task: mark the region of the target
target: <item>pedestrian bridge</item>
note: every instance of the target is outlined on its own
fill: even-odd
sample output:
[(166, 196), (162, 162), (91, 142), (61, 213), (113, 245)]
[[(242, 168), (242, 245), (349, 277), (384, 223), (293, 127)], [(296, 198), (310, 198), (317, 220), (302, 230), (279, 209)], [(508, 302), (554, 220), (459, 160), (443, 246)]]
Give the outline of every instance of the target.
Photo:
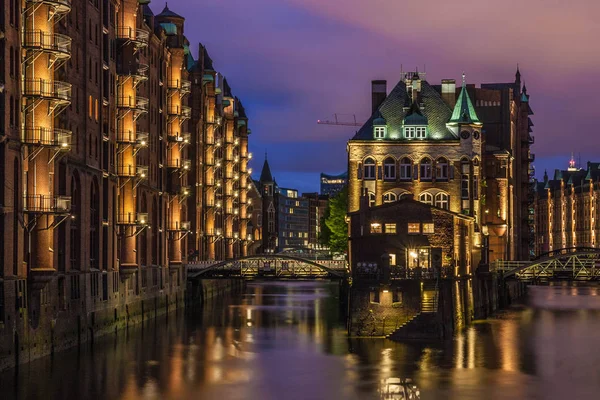
[(217, 278), (266, 279), (292, 280), (333, 279), (345, 279), (350, 275), (346, 260), (316, 260), (292, 256), (275, 254), (273, 255), (264, 255), (250, 256), (237, 259), (218, 262), (214, 261), (200, 261), (187, 263), (187, 279), (212, 279)]
[(568, 281), (591, 281), (600, 280), (600, 248), (582, 247), (573, 247), (569, 248), (558, 249), (541, 255), (530, 261), (497, 261), (492, 265), (492, 269), (502, 273), (504, 278), (515, 278), (520, 280), (529, 281), (563, 280)]

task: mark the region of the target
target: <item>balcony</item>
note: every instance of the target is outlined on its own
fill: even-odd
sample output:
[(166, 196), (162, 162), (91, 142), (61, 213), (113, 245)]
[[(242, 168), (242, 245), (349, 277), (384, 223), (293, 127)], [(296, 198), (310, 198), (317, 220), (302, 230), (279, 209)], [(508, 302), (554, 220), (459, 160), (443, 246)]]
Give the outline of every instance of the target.
[(149, 133), (143, 132), (138, 132), (140, 131), (136, 132), (136, 137), (135, 144), (136, 148), (144, 148), (148, 146), (149, 137)]
[(185, 133), (174, 132), (168, 134), (168, 140), (172, 142), (183, 144), (189, 144), (191, 140), (191, 134), (187, 132)]
[(117, 214), (117, 225), (129, 225), (144, 226), (149, 225), (148, 213), (135, 213), (129, 212), (131, 213)]
[(71, 8), (71, 0), (26, 0), (27, 3), (32, 4), (44, 4), (49, 6), (54, 9), (54, 15), (58, 14), (61, 15), (70, 12)]
[(56, 214), (69, 214), (71, 207), (71, 197), (69, 196), (36, 195), (24, 195), (24, 212), (31, 213)]
[(178, 117), (183, 120), (183, 119), (187, 119), (191, 118), (191, 111), (192, 111), (190, 107), (181, 105), (183, 106), (169, 106), (168, 109), (168, 115), (175, 117)]
[(64, 103), (71, 103), (71, 84), (65, 82), (40, 79), (25, 79), (23, 87), (23, 95), (27, 97), (31, 97), (52, 100)]
[(189, 160), (185, 160), (175, 159), (173, 160), (168, 160), (167, 165), (168, 168), (185, 170), (186, 171), (190, 169), (191, 169), (191, 161)]
[(169, 227), (169, 231), (176, 231), (189, 232), (191, 229), (191, 222), (189, 221), (175, 221), (173, 225)]
[(138, 29), (130, 27), (118, 27), (116, 30), (116, 34), (117, 38), (125, 41), (134, 43), (135, 47), (139, 48), (144, 47), (148, 45), (150, 35), (148, 31), (142, 29)]
[(23, 39), (23, 47), (28, 50), (31, 50), (47, 52), (53, 54), (62, 59), (68, 59), (71, 55), (71, 38), (65, 35), (54, 33), (48, 33), (41, 30), (30, 30), (24, 32)]
[(146, 179), (148, 172), (148, 166), (120, 165), (117, 165), (116, 171), (118, 176), (123, 177), (136, 177), (140, 179)]
[(535, 161), (535, 154), (530, 153), (528, 156), (527, 160), (530, 164), (531, 163)]
[(118, 97), (117, 106), (121, 108), (126, 108), (133, 109), (140, 112), (148, 112), (149, 99), (144, 97), (138, 96), (126, 96), (122, 97)]
[(59, 129), (54, 129), (42, 127), (35, 127), (31, 128), (25, 128), (23, 131), (22, 142), (31, 145), (43, 147), (50, 147), (55, 148), (61, 151), (69, 151), (71, 147), (72, 132), (67, 130)]
[(168, 89), (173, 90), (179, 90), (181, 91), (181, 95), (183, 95), (187, 94), (191, 92), (191, 82), (187, 80), (181, 79), (177, 80), (172, 80), (168, 81)]
[(139, 63), (137, 69), (133, 72), (130, 74), (134, 77), (135, 81), (135, 82), (136, 87), (140, 82), (148, 80), (148, 77), (149, 65), (141, 63)]

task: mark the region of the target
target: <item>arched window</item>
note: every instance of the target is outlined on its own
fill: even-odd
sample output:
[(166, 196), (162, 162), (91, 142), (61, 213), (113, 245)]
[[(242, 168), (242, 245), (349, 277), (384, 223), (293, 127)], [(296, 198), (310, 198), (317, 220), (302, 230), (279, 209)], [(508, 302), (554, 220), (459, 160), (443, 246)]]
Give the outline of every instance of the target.
[(374, 180), (375, 178), (375, 163), (374, 159), (370, 158), (367, 158), (364, 163), (364, 172), (363, 176), (365, 180)]
[(412, 178), (412, 161), (409, 157), (405, 157), (401, 159), (400, 164), (400, 179), (403, 180), (411, 180)]
[(448, 175), (449, 167), (448, 161), (446, 158), (442, 157), (436, 160), (436, 179), (441, 181), (446, 180), (448, 179), (449, 173)]
[(388, 192), (383, 195), (383, 202), (385, 203), (389, 203), (397, 201), (397, 199), (398, 199), (396, 194), (392, 192)]
[(441, 192), (436, 194), (435, 199), (435, 206), (444, 209), (448, 210), (449, 208), (449, 198), (448, 194)]
[(426, 157), (421, 160), (420, 165), (420, 177), (421, 181), (430, 181), (432, 178), (432, 164), (431, 159), (430, 159)]
[(426, 204), (433, 205), (433, 196), (432, 194), (428, 192), (423, 192), (419, 197), (419, 201), (420, 201)]
[(368, 198), (369, 200), (369, 207), (374, 207), (376, 202), (375, 198), (375, 194), (373, 192), (369, 192)]
[(390, 157), (385, 159), (384, 164), (384, 179), (387, 180), (395, 180), (396, 178), (396, 162), (394, 158)]

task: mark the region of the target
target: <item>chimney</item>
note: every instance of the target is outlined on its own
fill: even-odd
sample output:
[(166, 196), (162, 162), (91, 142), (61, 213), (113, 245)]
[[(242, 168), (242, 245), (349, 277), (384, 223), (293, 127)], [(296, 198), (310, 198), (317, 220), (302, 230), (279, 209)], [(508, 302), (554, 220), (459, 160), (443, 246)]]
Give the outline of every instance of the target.
[(456, 84), (454, 79), (442, 79), (442, 97), (445, 102), (451, 107), (449, 108), (454, 108), (456, 101)]
[(386, 80), (372, 80), (372, 114), (374, 114), (385, 99), (387, 95), (387, 84)]

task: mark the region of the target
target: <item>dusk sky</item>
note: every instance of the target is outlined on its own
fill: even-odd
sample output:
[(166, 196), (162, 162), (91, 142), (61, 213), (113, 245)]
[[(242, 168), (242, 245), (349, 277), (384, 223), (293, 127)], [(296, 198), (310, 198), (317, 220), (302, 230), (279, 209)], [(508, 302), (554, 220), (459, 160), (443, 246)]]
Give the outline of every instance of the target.
[[(198, 41), (206, 45), (217, 70), (226, 76), (234, 92), (243, 102), (250, 119), (250, 150), (254, 153), (253, 175), (258, 176), (266, 152), (274, 175), (280, 186), (297, 188), (302, 191), (319, 191), (319, 172), (340, 173), (346, 169), (346, 143), (357, 128), (317, 125), (315, 120), (331, 118), (334, 113), (356, 114), (358, 121), (366, 121), (370, 112), (370, 80), (388, 79), (388, 91), (400, 80), (400, 70), (426, 69), (428, 82), (438, 84), (443, 77), (459, 79), (463, 70), (469, 83), (512, 81), (518, 63), (530, 96), (533, 117), (537, 176), (542, 177), (544, 169), (565, 168), (572, 151), (584, 164), (588, 160), (599, 160), (600, 133), (596, 128), (600, 94), (600, 23), (600, 3), (596, 0), (572, 0), (568, 2), (555, 0), (422, 0), (418, 1), (374, 0), (169, 0), (169, 8), (186, 18), (185, 33), (196, 56)], [(164, 2), (154, 0), (150, 6), (156, 14), (164, 8)]]

